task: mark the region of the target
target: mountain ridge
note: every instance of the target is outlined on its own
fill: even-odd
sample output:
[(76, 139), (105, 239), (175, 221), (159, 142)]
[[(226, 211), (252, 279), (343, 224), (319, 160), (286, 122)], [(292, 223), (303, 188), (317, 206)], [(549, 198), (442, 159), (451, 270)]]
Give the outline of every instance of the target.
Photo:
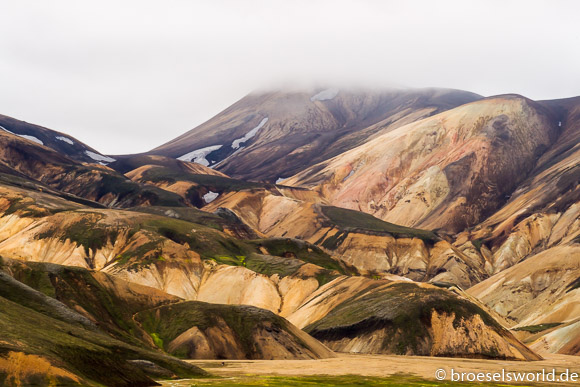
[[(208, 154), (215, 158), (208, 161), (213, 165), (220, 163), (217, 168), (230, 176), (249, 179), (258, 179), (273, 182), (282, 175), (287, 176), (308, 164), (312, 158), (325, 157), (324, 153), (334, 148), (349, 149), (370, 135), (402, 120), (429, 115), (438, 110), (445, 110), (482, 97), (472, 93), (451, 89), (381, 90), (362, 91), (338, 90), (324, 98), (314, 99), (319, 94), (332, 89), (307, 92), (290, 92), (278, 91), (261, 94), (252, 93), (238, 101), (211, 119), (171, 141), (152, 150), (147, 154), (159, 154), (178, 158), (196, 149), (200, 150), (220, 146), (220, 148), (211, 150)], [(247, 153), (256, 154), (265, 140), (264, 145), (276, 150), (274, 155), (266, 153), (257, 166), (254, 162), (250, 175), (242, 169), (250, 170)], [(268, 119), (263, 128), (249, 139), (247, 149), (235, 148), (235, 141), (258, 127), (264, 119)], [(234, 146), (219, 143), (229, 139)], [(278, 160), (283, 157), (289, 165), (285, 166)], [(356, 133), (364, 129), (368, 130), (357, 138)], [(217, 130), (217, 137), (212, 137), (212, 130)]]

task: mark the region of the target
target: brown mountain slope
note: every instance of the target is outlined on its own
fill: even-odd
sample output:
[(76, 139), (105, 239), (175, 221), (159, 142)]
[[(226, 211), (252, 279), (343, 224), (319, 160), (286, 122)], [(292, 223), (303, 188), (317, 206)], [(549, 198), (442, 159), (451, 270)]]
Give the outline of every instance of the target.
[(365, 144), (306, 170), (285, 181), (287, 185), (306, 186), (318, 191), (327, 201), (336, 206), (360, 210), (397, 224), (433, 229), (441, 228), (455, 233), (480, 222), (497, 209), (534, 168), (538, 159), (556, 141), (560, 130), (555, 115), (542, 105), (518, 96), (500, 96), (468, 104), (420, 121), (412, 123), (378, 137)]
[(580, 98), (542, 102), (556, 112), (560, 125), (560, 134), (557, 140), (542, 156), (527, 180), (523, 181), (503, 208), (487, 220), (483, 225), (496, 225), (507, 220), (515, 215), (520, 217), (527, 216), (539, 211), (546, 210), (561, 211), (580, 200), (579, 186), (580, 176)]
[(123, 174), (131, 174), (143, 167), (158, 166), (166, 168), (174, 172), (178, 172), (196, 174), (202, 174), (226, 177), (226, 175), (218, 171), (212, 169), (200, 164), (178, 160), (172, 158), (156, 155), (135, 155), (133, 156), (124, 157), (108, 165), (109, 167)]
[[(155, 187), (136, 183), (115, 171), (105, 166), (97, 164), (82, 164), (47, 147), (8, 132), (0, 131), (0, 162), (4, 174), (2, 180), (12, 184), (35, 186), (41, 190), (46, 186), (54, 190), (63, 192), (108, 206), (127, 207), (141, 205), (166, 205), (177, 206), (184, 205), (182, 200), (178, 195)], [(13, 175), (19, 179), (19, 183), (14, 182)]]
[(236, 179), (232, 179), (216, 171), (195, 163), (186, 163), (189, 169), (182, 171), (169, 167), (158, 165), (145, 165), (126, 173), (125, 176), (137, 183), (157, 187), (165, 191), (174, 193), (180, 196), (187, 205), (200, 208), (211, 202), (221, 195), (228, 192), (236, 192), (243, 190), (264, 188), (274, 190), (276, 189), (273, 184), (248, 182)]
[(214, 199), (225, 191), (228, 184), (215, 185), (211, 182), (227, 182), (229, 177), (218, 171), (197, 163), (182, 161), (167, 157), (155, 155), (138, 155), (120, 159), (109, 166), (123, 174), (128, 178), (137, 183), (153, 186), (178, 195), (182, 198), (184, 203), (190, 206), (201, 207)]
[(557, 141), (539, 158), (536, 168), (529, 173), (529, 177), (521, 182), (501, 208), (474, 228), (457, 236), (458, 243), (463, 243), (469, 240), (475, 241), (484, 253), (489, 264), (489, 274), (498, 273), (505, 269), (547, 249), (568, 243), (576, 237), (580, 230), (580, 97), (571, 99), (542, 102), (550, 106), (562, 124), (562, 131)]
[(107, 164), (115, 160), (103, 155), (94, 149), (76, 139), (66, 134), (22, 121), (6, 116), (0, 114), (0, 130), (3, 132), (12, 133), (29, 141), (46, 146), (61, 154), (80, 162), (85, 162), (94, 163), (99, 162)]
[(481, 98), (475, 94), (462, 91), (440, 89), (394, 90), (348, 90), (329, 89), (304, 92), (271, 92), (250, 94), (210, 120), (179, 137), (149, 152), (198, 162), (213, 166), (232, 177), (273, 182), (282, 177), (288, 177), (311, 165), (341, 153), (365, 142), (375, 134), (387, 132), (408, 123)]
[(164, 343), (163, 348), (173, 355), (193, 359), (316, 359), (334, 357), (334, 353), (319, 342), (281, 317), (269, 311), (246, 305), (231, 305), (209, 304), (201, 302), (191, 301), (177, 304), (164, 306), (140, 312), (134, 317), (146, 330), (155, 334)]
[(497, 274), (468, 290), (471, 295), (475, 296), (496, 312), (512, 321), (516, 330), (523, 333), (528, 332), (533, 334), (523, 335), (524, 341), (540, 352), (571, 354), (578, 354), (578, 342), (580, 342), (580, 332), (577, 328), (580, 305), (579, 279), (580, 275), (580, 244), (575, 240), (537, 254)]

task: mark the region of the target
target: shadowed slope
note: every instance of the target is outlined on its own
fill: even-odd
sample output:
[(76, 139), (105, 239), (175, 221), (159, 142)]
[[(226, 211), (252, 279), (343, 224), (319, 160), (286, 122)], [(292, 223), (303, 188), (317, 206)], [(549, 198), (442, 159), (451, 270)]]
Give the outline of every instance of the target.
[[(0, 345), (0, 382), (17, 385), (35, 383), (46, 385), (53, 383), (62, 383), (72, 385), (148, 386), (157, 384), (149, 377), (161, 377), (157, 372), (150, 376), (133, 361), (137, 360), (156, 364), (158, 369), (163, 370), (164, 377), (198, 377), (207, 374), (201, 369), (162, 354), (120, 341), (109, 336), (99, 329), (85, 317), (56, 300), (17, 281), (2, 271), (7, 269), (4, 265), (0, 270), (0, 326), (3, 333)], [(35, 274), (42, 276), (42, 269)]]

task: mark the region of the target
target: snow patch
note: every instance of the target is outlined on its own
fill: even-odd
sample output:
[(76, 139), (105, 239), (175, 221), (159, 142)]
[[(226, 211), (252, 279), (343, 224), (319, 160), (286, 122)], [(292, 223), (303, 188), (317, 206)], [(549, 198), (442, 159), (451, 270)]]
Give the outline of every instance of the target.
[(311, 102), (317, 101), (321, 101), (330, 100), (336, 97), (339, 91), (339, 89), (335, 88), (329, 88), (318, 93), (310, 98)]
[(287, 179), (288, 178), (283, 177), (279, 177), (276, 181), (275, 184), (279, 184), (283, 181)]
[(223, 145), (216, 145), (198, 149), (183, 155), (177, 158), (178, 160), (197, 163), (205, 166), (209, 166), (209, 161), (205, 157), (212, 152), (221, 148)]
[(27, 135), (22, 135), (16, 134), (21, 137), (32, 141), (41, 145), (44, 145), (44, 143), (39, 139), (33, 136)]
[(342, 180), (344, 182), (345, 181), (352, 176), (355, 172), (355, 171), (353, 168), (346, 177)]
[(239, 148), (241, 143), (245, 143), (246, 142), (257, 134), (257, 133), (267, 122), (269, 117), (265, 117), (267, 118), (262, 119), (260, 123), (254, 128), (247, 133), (242, 137), (233, 141), (231, 146), (234, 150)]
[(219, 195), (219, 193), (215, 193), (215, 192), (210, 191), (204, 195), (203, 196), (203, 200), (204, 200), (206, 204), (208, 204), (215, 200)]
[(169, 209), (164, 212), (164, 213), (166, 216), (174, 218), (180, 218), (179, 214), (175, 211), (171, 209)]
[(88, 156), (94, 160), (99, 162), (103, 165), (107, 165), (105, 164), (101, 163), (103, 162), (107, 162), (108, 163), (116, 161), (116, 159), (106, 156), (87, 150), (85, 150), (85, 152)]
[(44, 143), (36, 137), (28, 135), (23, 135), (15, 133), (7, 129), (2, 126), (0, 126), (0, 130), (1, 129), (9, 133), (13, 134), (22, 138), (24, 138), (39, 144), (42, 145), (44, 145)]
[(67, 143), (71, 145), (74, 145), (74, 142), (70, 139), (66, 137), (62, 136), (56, 136), (56, 139)]

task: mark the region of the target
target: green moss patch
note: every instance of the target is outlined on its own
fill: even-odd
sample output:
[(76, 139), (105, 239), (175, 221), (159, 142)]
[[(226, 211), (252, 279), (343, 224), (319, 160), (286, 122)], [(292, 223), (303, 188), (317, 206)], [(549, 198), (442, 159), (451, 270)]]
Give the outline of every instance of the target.
[(217, 215), (194, 208), (188, 207), (169, 207), (152, 206), (148, 207), (138, 207), (131, 209), (133, 211), (146, 213), (168, 217), (177, 219), (206, 226), (207, 227), (222, 231), (227, 223), (223, 218)]
[(481, 239), (476, 239), (472, 241), (472, 244), (478, 252), (481, 252), (481, 248), (483, 245), (483, 240)]
[[(435, 243), (441, 239), (432, 231), (418, 229), (401, 226), (380, 220), (369, 214), (353, 210), (330, 206), (321, 206), (322, 213), (328, 220), (331, 226), (336, 226), (344, 231), (359, 232), (368, 232), (391, 235), (398, 238), (418, 238), (430, 243)], [(338, 241), (333, 241), (331, 245), (336, 245)], [(341, 237), (343, 234), (339, 236), (334, 235), (337, 238)]]
[(296, 258), (302, 261), (314, 264), (323, 268), (330, 270), (335, 270), (342, 274), (347, 274), (345, 270), (340, 264), (321, 249), (316, 246), (301, 240), (290, 238), (270, 238), (251, 241), (249, 243), (254, 246), (265, 248), (268, 252), (268, 254), (281, 257)]
[(513, 328), (514, 331), (522, 331), (532, 333), (536, 333), (544, 331), (558, 326), (563, 324), (560, 322), (556, 322), (558, 323), (549, 323), (534, 325), (521, 327)]
[(288, 258), (266, 255), (256, 254), (252, 254), (244, 259), (243, 265), (249, 269), (255, 272), (270, 276), (277, 273), (281, 278), (295, 274), (305, 263), (301, 260), (289, 257)]

